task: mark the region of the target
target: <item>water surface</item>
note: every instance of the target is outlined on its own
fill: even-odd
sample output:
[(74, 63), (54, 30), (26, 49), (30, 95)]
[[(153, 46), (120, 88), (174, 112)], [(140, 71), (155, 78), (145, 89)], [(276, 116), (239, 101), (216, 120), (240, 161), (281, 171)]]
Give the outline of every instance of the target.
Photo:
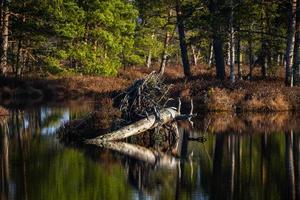
[[(64, 146), (58, 140), (55, 134), (58, 127), (69, 120), (83, 117), (93, 109), (89, 103), (79, 103), (61, 107), (53, 106), (47, 106), (30, 109), (24, 111), (12, 110), (8, 119), (1, 119), (0, 132), (0, 163), (1, 199), (44, 199), (58, 200), (69, 199), (75, 200), (108, 199), (300, 199), (300, 163), (299, 159), (300, 151), (300, 137), (295, 129), (273, 130), (275, 129), (253, 132), (246, 128), (241, 129), (237, 128), (228, 130), (205, 127), (201, 130), (192, 130), (188, 128), (180, 128), (181, 134), (185, 136), (175, 153), (171, 151), (167, 153), (132, 145), (111, 145), (107, 147), (91, 147), (78, 149)], [(184, 139), (196, 135), (201, 135), (205, 129), (207, 140), (204, 144)], [(195, 121), (196, 127), (203, 122)]]

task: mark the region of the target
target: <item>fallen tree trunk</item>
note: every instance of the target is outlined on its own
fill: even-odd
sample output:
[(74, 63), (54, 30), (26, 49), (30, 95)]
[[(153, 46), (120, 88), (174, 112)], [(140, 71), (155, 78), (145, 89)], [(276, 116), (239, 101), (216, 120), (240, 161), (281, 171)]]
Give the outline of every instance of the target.
[(99, 144), (106, 141), (116, 141), (121, 140), (127, 138), (131, 136), (137, 135), (146, 131), (157, 127), (172, 121), (179, 117), (181, 120), (182, 116), (181, 114), (173, 108), (165, 108), (163, 109), (157, 113), (158, 117), (154, 114), (147, 117), (127, 126), (120, 128), (120, 129), (110, 133), (103, 135), (97, 137), (92, 139), (86, 140), (86, 143), (91, 144)]

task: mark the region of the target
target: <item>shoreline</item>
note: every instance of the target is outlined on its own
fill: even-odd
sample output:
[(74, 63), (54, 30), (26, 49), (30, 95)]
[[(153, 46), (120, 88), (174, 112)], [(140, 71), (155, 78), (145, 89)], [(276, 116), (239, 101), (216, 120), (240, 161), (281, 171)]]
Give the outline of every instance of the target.
[[(285, 87), (281, 78), (270, 78), (266, 80), (259, 80), (251, 82), (247, 80), (237, 80), (235, 84), (231, 85), (228, 79), (222, 82), (215, 79), (212, 72), (199, 67), (192, 67), (193, 74), (192, 78), (186, 82), (182, 76), (182, 68), (178, 67), (168, 67), (164, 77), (166, 83), (174, 85), (170, 91), (170, 96), (175, 99), (180, 98), (185, 105), (185, 107), (189, 107), (190, 98), (194, 100), (195, 111), (200, 112), (210, 112), (223, 111), (239, 113), (248, 112), (271, 112), (296, 111), (300, 110), (300, 87), (297, 86), (292, 88)], [(26, 102), (31, 102), (31, 104), (40, 104), (50, 102), (59, 102), (71, 100), (75, 100), (87, 98), (99, 101), (104, 98), (111, 98), (117, 95), (121, 91), (125, 89), (137, 79), (142, 78), (155, 69), (139, 68), (132, 68), (120, 71), (117, 77), (87, 76), (55, 77), (48, 77), (47, 79), (37, 78), (24, 78), (20, 79), (0, 77), (0, 104), (6, 107), (12, 105), (26, 104)]]

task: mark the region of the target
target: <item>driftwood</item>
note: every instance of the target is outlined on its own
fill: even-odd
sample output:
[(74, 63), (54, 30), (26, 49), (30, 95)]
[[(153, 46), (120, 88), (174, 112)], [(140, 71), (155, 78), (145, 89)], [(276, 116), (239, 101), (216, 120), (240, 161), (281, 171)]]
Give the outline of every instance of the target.
[(169, 169), (173, 169), (177, 167), (178, 163), (180, 163), (180, 160), (174, 157), (158, 151), (150, 149), (140, 146), (127, 143), (123, 142), (103, 142), (103, 143), (96, 145), (98, 146), (116, 151), (125, 155), (144, 162), (148, 163), (157, 167), (165, 168)]
[(159, 117), (154, 114), (147, 117), (127, 126), (120, 128), (120, 129), (110, 133), (91, 139), (87, 140), (86, 143), (91, 144), (98, 144), (107, 141), (114, 141), (121, 140), (127, 138), (131, 136), (137, 135), (146, 131), (157, 127), (170, 122), (174, 120), (176, 120), (176, 118), (184, 118), (184, 116), (183, 116), (173, 108), (165, 108), (158, 112)]
[(126, 123), (131, 123), (137, 121), (150, 115), (156, 113), (166, 107), (167, 103), (173, 99), (168, 98), (169, 91), (171, 86), (164, 83), (162, 78), (158, 73), (152, 72), (143, 79), (136, 80), (128, 89), (120, 94), (114, 98), (114, 101), (119, 108), (122, 113), (122, 120), (124, 120), (126, 125)]
[[(115, 100), (119, 107), (122, 113), (122, 118), (115, 120), (116, 125), (113, 128), (122, 127), (117, 130), (110, 133), (93, 138), (85, 141), (88, 144), (100, 144), (109, 141), (117, 141), (125, 139), (129, 137), (137, 135), (149, 130), (162, 127), (166, 130), (172, 130), (172, 123), (178, 120), (189, 120), (192, 124), (191, 119), (193, 112), (193, 103), (191, 100), (191, 111), (189, 115), (181, 115), (181, 102), (179, 98), (178, 108), (170, 107), (165, 107), (170, 100), (167, 95), (170, 88), (170, 86), (164, 84), (160, 75), (153, 72), (144, 78), (146, 79), (136, 80), (127, 90), (116, 97)], [(120, 125), (116, 123), (121, 122)]]
[(95, 138), (87, 140), (86, 141), (87, 144), (99, 144), (106, 141), (116, 141), (126, 139), (126, 138), (140, 134), (146, 131), (171, 122), (173, 121), (180, 120), (188, 120), (191, 124), (193, 127), (193, 121), (192, 123), (191, 119), (193, 115), (193, 101), (191, 101), (191, 110), (189, 115), (183, 114), (180, 113), (181, 107), (181, 103), (179, 99), (179, 104), (177, 109), (173, 107), (165, 108), (164, 108), (160, 111), (136, 122), (132, 124), (123, 127), (117, 130), (107, 134), (99, 136)]
[[(79, 122), (76, 122), (73, 130), (72, 126), (67, 127), (67, 131), (61, 131), (60, 138), (61, 140), (69, 142), (75, 141), (84, 142), (88, 144), (98, 144), (109, 141), (119, 141), (142, 133), (151, 130), (149, 133), (154, 133), (154, 137), (162, 138), (175, 139), (179, 137), (178, 130), (176, 132), (177, 120), (187, 120), (191, 122), (191, 118), (193, 115), (193, 104), (191, 100), (191, 110), (190, 114), (181, 114), (181, 102), (179, 98), (178, 108), (170, 107), (175, 104), (174, 99), (167, 97), (171, 86), (164, 83), (161, 76), (153, 71), (143, 79), (136, 80), (132, 85), (113, 99), (114, 106), (119, 108), (121, 112), (121, 116), (113, 121), (111, 130), (114, 132), (92, 138), (99, 129), (94, 127), (91, 124), (95, 123), (94, 120), (102, 120), (95, 114), (100, 111), (93, 112)], [(76, 129), (81, 129), (83, 124), (87, 124), (87, 126), (82, 127), (92, 131), (96, 132), (92, 134), (81, 134), (82, 130), (76, 131)]]

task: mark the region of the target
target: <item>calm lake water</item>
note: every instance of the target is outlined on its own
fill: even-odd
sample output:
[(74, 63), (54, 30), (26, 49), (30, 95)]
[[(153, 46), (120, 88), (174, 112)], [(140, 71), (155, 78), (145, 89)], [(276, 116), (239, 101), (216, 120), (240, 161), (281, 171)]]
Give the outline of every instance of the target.
[[(177, 157), (151, 149), (123, 143), (116, 144), (112, 143), (105, 147), (94, 147), (79, 149), (63, 146), (58, 140), (55, 134), (58, 127), (69, 120), (83, 117), (93, 109), (88, 103), (75, 103), (63, 107), (49, 106), (40, 107), (23, 111), (11, 111), (9, 118), (1, 120), (0, 131), (0, 163), (1, 199), (55, 200), (130, 199), (289, 199), (300, 199), (300, 163), (299, 159), (300, 151), (300, 138), (296, 131), (289, 130), (258, 133), (238, 131), (226, 131), (222, 133), (218, 133), (207, 127), (210, 132), (205, 134), (207, 141), (203, 143), (184, 139), (176, 153)], [(195, 130), (192, 132), (181, 128), (181, 135), (199, 135), (200, 131)]]

